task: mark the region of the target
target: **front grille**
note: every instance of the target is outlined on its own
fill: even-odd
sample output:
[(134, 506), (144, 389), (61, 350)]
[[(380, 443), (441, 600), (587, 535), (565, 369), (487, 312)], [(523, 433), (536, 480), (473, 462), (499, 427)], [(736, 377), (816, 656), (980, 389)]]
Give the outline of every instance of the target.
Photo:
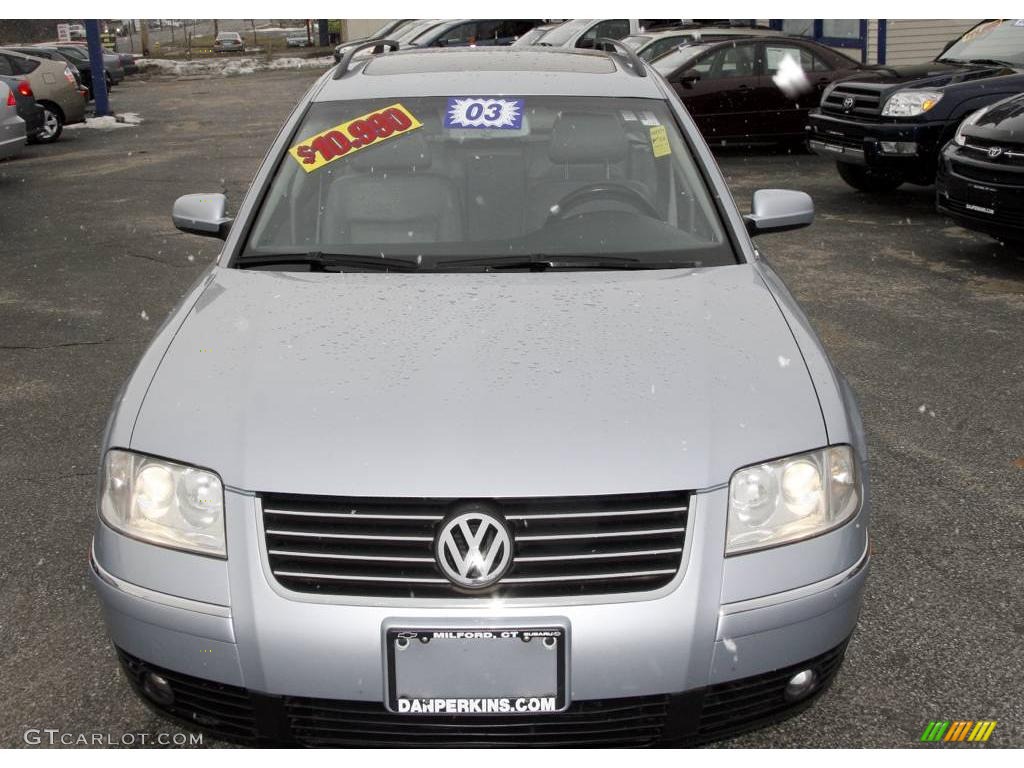
[(709, 740), (727, 737), (775, 720), (800, 708), (814, 699), (814, 695), (797, 704), (787, 700), (784, 693), (788, 680), (799, 671), (810, 668), (815, 671), (818, 681), (815, 693), (819, 693), (830, 685), (841, 664), (847, 643), (843, 644), (809, 661), (760, 675), (712, 686), (705, 690), (697, 736), (697, 740)]
[[(881, 92), (873, 88), (851, 84), (839, 84), (824, 98), (821, 104), (821, 112), (837, 115), (873, 120), (879, 119), (881, 114)], [(846, 98), (853, 98), (854, 104), (851, 109), (845, 109), (842, 104)]]
[[(970, 157), (992, 163), (1014, 167), (1024, 167), (1024, 146), (1018, 145), (1010, 145), (1000, 142), (978, 138), (972, 136), (966, 140), (960, 151), (965, 152)], [(999, 154), (995, 157), (990, 156), (990, 150), (998, 150)]]
[(669, 697), (663, 695), (637, 698), (574, 702), (565, 713), (543, 715), (468, 716), (452, 715), (421, 716), (390, 714), (382, 704), (286, 697), (284, 704), (292, 737), (301, 744), (313, 746), (358, 746), (371, 747), (394, 746), (505, 746), (558, 747), (643, 746), (655, 743), (663, 738)]
[[(245, 742), (256, 740), (258, 734), (252, 698), (246, 689), (206, 680), (151, 665), (119, 649), (119, 657), (130, 683), (140, 696), (172, 717), (224, 739)], [(148, 671), (165, 678), (173, 691), (173, 702), (169, 704), (155, 704), (143, 690), (144, 677)]]
[[(489, 500), (488, 504), (508, 521), (513, 537), (513, 562), (509, 571), (488, 594), (504, 597), (571, 597), (646, 591), (667, 585), (680, 570), (690, 495), (684, 492), (646, 494)], [(433, 542), (438, 525), (461, 503), (457, 499), (345, 498), (264, 494), (261, 500), (269, 564), (277, 581), (290, 590), (318, 594), (406, 598), (455, 598), (468, 596), (454, 588), (435, 563)]]
[(951, 161), (951, 168), (954, 173), (962, 177), (985, 183), (1011, 186), (1024, 187), (1024, 165), (1012, 165), (1008, 163), (1000, 163), (976, 160), (966, 161), (954, 157)]

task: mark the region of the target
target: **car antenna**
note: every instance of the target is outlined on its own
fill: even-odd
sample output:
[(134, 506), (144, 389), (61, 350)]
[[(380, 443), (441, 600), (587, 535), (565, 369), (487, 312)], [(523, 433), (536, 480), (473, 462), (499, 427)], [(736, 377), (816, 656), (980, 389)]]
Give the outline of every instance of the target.
[(353, 47), (345, 52), (338, 64), (333, 75), (333, 79), (338, 80), (345, 76), (355, 54), (369, 48), (381, 48), (382, 50), (376, 52), (383, 53), (383, 46), (388, 46), (391, 51), (397, 51), (400, 46), (399, 42), (388, 39), (368, 41)]

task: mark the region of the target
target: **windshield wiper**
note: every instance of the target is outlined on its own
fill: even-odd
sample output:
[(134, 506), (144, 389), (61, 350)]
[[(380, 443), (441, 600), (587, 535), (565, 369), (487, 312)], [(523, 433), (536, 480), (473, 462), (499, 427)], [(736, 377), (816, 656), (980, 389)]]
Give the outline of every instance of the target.
[(346, 268), (371, 271), (416, 271), (419, 267), (416, 261), (411, 260), (368, 255), (327, 253), (315, 251), (304, 253), (256, 255), (240, 258), (237, 263), (238, 268), (249, 268), (276, 265), (309, 265), (312, 271), (338, 271)]
[(438, 261), (435, 266), (439, 269), (482, 268), (486, 271), (526, 269), (530, 271), (544, 271), (564, 269), (602, 269), (625, 270), (653, 269), (692, 268), (702, 266), (700, 261), (648, 261), (626, 257), (591, 255), (581, 255), (551, 256), (540, 254), (526, 256), (476, 257)]
[(1020, 68), (1022, 64), (1018, 64), (1003, 60), (987, 58), (981, 58), (977, 59), (971, 59), (966, 61), (965, 63), (991, 66), (1003, 66), (1013, 68)]

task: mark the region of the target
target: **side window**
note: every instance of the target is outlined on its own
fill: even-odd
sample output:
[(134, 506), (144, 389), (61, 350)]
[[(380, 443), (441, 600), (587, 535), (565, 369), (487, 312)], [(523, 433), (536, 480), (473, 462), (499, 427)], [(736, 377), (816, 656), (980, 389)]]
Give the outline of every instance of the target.
[(14, 57), (12, 62), (17, 74), (29, 74), (39, 67), (39, 62), (28, 59)]
[[(722, 48), (711, 54), (695, 67), (707, 79), (720, 79), (740, 77), (751, 77), (756, 75), (755, 45), (749, 44), (747, 45), (732, 45)], [(702, 68), (703, 64), (707, 64), (706, 68)]]
[(436, 46), (442, 46), (449, 45), (453, 46), (466, 45), (476, 42), (477, 36), (477, 22), (469, 22), (464, 24), (458, 25), (441, 34), (437, 41), (433, 44)]
[(11, 61), (7, 56), (0, 55), (0, 75), (10, 76), (14, 76), (16, 73), (13, 68)]
[(770, 76), (776, 73), (782, 60), (787, 56), (798, 62), (804, 71), (827, 71), (832, 68), (820, 58), (807, 49), (800, 46), (784, 45), (770, 45), (765, 46), (766, 70)]
[(829, 61), (815, 53), (805, 52), (811, 58), (811, 69), (814, 71), (818, 71), (822, 72), (827, 71), (831, 71), (837, 68), (831, 61)]
[(498, 20), (484, 20), (478, 22), (475, 31), (475, 40), (469, 41), (478, 44), (493, 44), (499, 36), (499, 29), (502, 23)]
[(665, 52), (674, 48), (686, 38), (665, 38), (656, 41), (650, 45), (648, 49), (644, 52), (644, 58), (649, 61), (659, 56)]
[(620, 39), (630, 34), (629, 21), (626, 19), (612, 19), (599, 22), (586, 31), (577, 43), (576, 47), (593, 48), (595, 41), (599, 38), (605, 38)]

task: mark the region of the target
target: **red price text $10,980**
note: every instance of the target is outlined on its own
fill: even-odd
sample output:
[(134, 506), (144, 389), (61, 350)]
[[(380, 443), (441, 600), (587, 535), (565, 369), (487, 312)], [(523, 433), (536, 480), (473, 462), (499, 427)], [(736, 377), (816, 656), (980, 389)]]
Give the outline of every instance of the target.
[(369, 146), (422, 126), (420, 122), (399, 103), (373, 113), (361, 116), (309, 138), (291, 148), (289, 152), (308, 173), (326, 164)]

